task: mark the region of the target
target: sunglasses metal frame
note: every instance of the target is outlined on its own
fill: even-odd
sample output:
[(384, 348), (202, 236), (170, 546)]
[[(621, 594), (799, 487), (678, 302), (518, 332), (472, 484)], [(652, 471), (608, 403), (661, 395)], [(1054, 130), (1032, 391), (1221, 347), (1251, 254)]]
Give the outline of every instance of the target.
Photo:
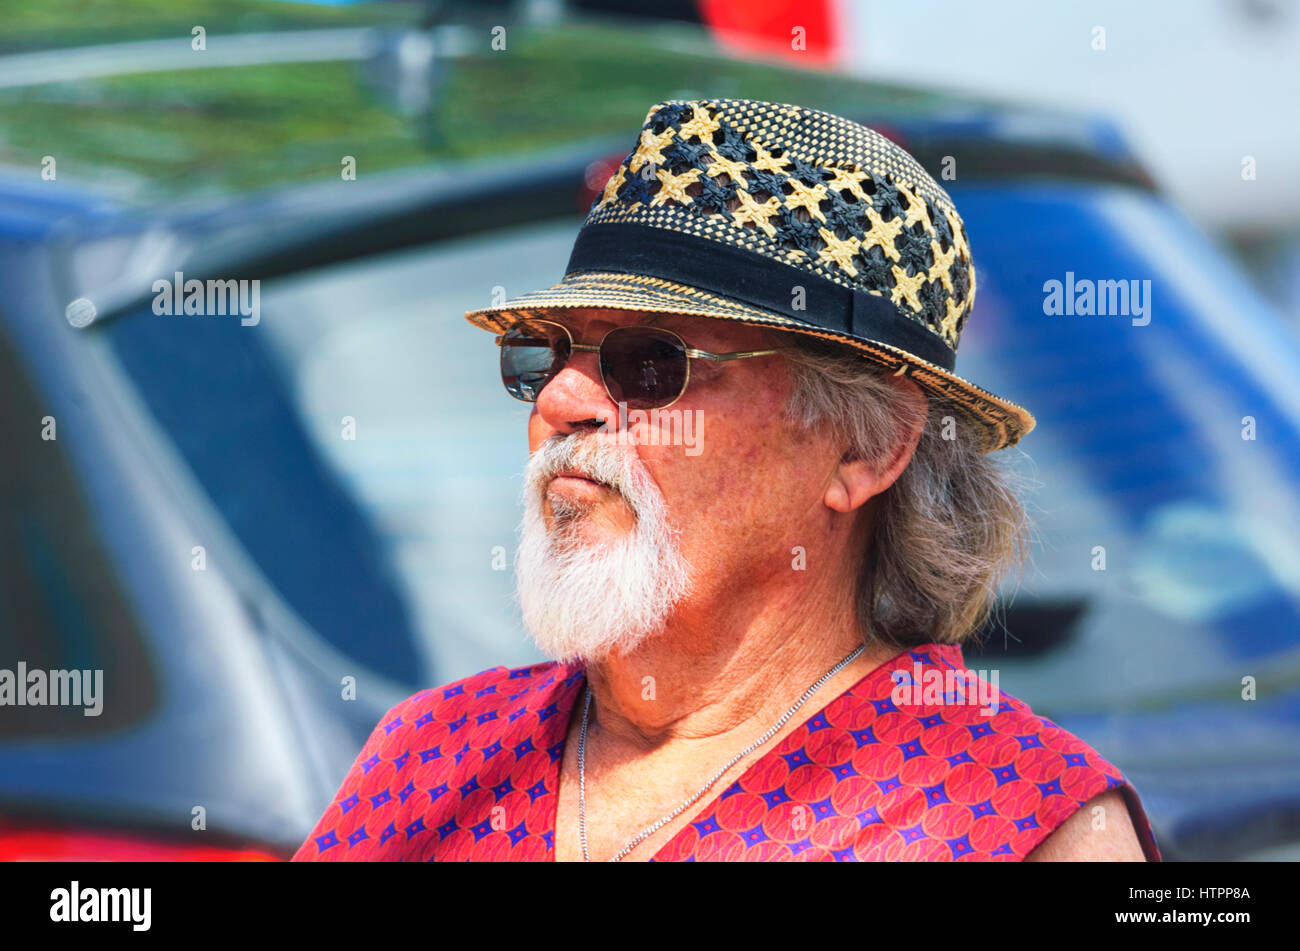
[[(686, 370), (681, 389), (671, 401), (651, 409), (664, 409), (670, 407), (684, 395), (690, 383), (690, 359), (704, 359), (714, 362), (725, 362), (780, 353), (789, 348), (783, 348), (725, 353), (714, 353), (690, 347), (681, 335), (665, 328), (645, 325), (626, 325), (612, 328), (605, 333), (597, 345), (575, 343), (571, 330), (564, 325), (552, 320), (530, 318), (496, 336), (495, 341), (499, 347), (504, 345), (506, 333), (531, 325), (543, 324), (556, 327), (563, 331), (569, 341), (570, 355), (575, 352), (592, 352), (599, 353), (607, 338), (616, 331), (638, 329), (653, 330), (672, 336), (680, 343), (687, 359)], [(603, 366), (597, 360), (602, 384), (611, 401), (618, 403), (610, 391)], [(539, 396), (541, 391), (567, 364), (567, 357), (565, 363), (555, 370), (538, 391)], [(524, 402), (537, 402), (514, 395), (509, 394)]]

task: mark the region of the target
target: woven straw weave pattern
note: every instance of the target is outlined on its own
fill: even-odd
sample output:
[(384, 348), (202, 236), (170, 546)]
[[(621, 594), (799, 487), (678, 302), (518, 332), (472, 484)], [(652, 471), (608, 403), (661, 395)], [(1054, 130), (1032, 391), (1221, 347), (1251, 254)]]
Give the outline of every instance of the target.
[(842, 286), (890, 298), (902, 313), (940, 335), (954, 351), (974, 300), (975, 282), (966, 232), (949, 196), (908, 153), (872, 129), (830, 114), (798, 106), (738, 100), (661, 102), (649, 111), (636, 148), (623, 162), (594, 201), (585, 224), (633, 223), (693, 234), (750, 251), (826, 278)]

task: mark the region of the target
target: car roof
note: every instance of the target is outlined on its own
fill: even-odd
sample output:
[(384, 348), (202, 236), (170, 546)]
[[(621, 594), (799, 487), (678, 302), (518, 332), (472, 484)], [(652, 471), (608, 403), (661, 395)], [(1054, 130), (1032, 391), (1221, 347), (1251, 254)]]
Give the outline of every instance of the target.
[[(0, 126), (8, 129), (0, 159), (25, 171), (49, 156), (58, 157), (60, 182), (93, 187), (131, 206), (184, 202), (339, 180), (346, 157), (355, 158), (358, 179), (392, 171), (447, 168), (539, 156), (582, 145), (628, 151), (648, 107), (662, 99), (726, 97), (800, 103), (884, 126), (883, 132), (925, 141), (1004, 143), (1012, 152), (1035, 148), (1122, 164), (1131, 160), (1114, 130), (1098, 119), (982, 98), (720, 56), (702, 28), (685, 24), (648, 24), (642, 29), (596, 20), (568, 20), (554, 26), (510, 26), (508, 55), (493, 49), (487, 23), (447, 23), (427, 32), (400, 31), (388, 13), (359, 42), (356, 14), (346, 27), (324, 31), (270, 30), (241, 37), (262, 51), (237, 66), (215, 24), (201, 56), (175, 40), (137, 41), (7, 56), (0, 77)], [(47, 82), (51, 54), (70, 65), (98, 61), (71, 82)], [(329, 38), (344, 40), (311, 62), (301, 47), (328, 45)], [(1005, 154), (983, 168), (1005, 166)]]

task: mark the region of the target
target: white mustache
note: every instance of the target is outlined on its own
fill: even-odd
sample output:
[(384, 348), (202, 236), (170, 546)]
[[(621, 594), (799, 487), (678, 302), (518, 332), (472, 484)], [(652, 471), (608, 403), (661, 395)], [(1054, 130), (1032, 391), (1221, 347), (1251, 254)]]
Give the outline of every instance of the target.
[(655, 490), (647, 473), (635, 456), (603, 442), (599, 435), (568, 434), (547, 439), (529, 461), (526, 473), (527, 491), (541, 495), (553, 477), (564, 471), (577, 472), (616, 491), (625, 499), (638, 517), (647, 509), (646, 492)]

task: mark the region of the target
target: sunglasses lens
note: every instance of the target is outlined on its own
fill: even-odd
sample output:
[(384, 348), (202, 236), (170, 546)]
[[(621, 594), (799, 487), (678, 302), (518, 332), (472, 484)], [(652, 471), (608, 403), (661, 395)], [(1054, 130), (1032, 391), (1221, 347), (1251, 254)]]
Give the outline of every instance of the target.
[(665, 406), (678, 398), (685, 388), (688, 371), (688, 358), (681, 340), (674, 334), (654, 328), (640, 327), (627, 327), (613, 330), (604, 339), (600, 353), (600, 366), (607, 388), (615, 401), (625, 403), (631, 409), (650, 409)]
[(503, 336), (501, 347), (501, 376), (506, 389), (516, 399), (531, 402), (536, 401), (543, 387), (562, 369), (570, 354), (568, 338), (559, 327), (542, 324), (532, 324), (509, 330)]

